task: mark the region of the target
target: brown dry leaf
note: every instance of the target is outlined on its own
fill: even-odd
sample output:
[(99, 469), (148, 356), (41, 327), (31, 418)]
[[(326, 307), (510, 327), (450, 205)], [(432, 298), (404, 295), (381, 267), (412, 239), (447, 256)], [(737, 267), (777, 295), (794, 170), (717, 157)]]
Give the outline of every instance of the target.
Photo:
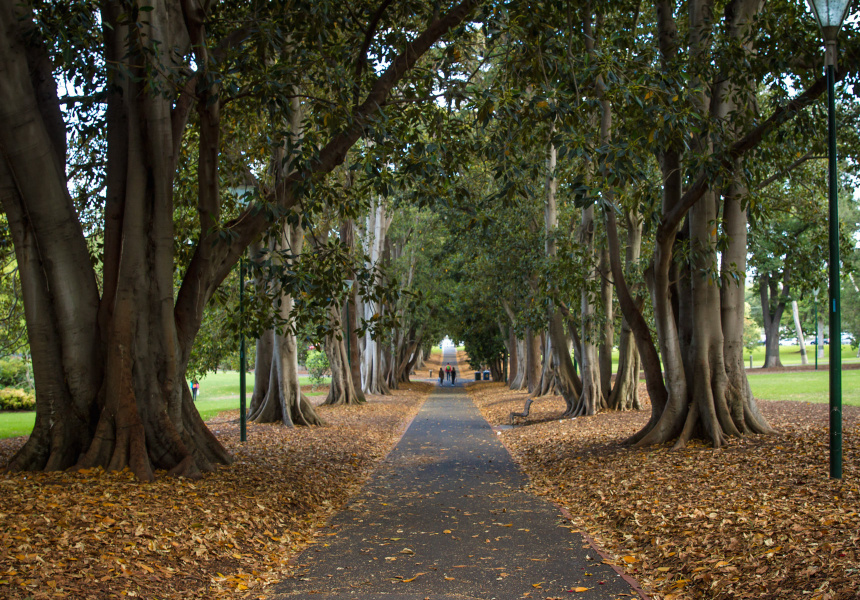
[[(798, 596), (802, 590), (829, 600), (856, 600), (860, 558), (860, 407), (843, 406), (843, 480), (837, 481), (827, 477), (828, 405), (784, 401), (759, 401), (759, 409), (777, 431), (777, 435), (732, 437), (720, 451), (698, 441), (677, 452), (665, 447), (632, 449), (622, 443), (647, 423), (651, 408), (643, 381), (638, 389), (642, 411), (607, 413), (573, 419), (558, 419), (567, 406), (561, 397), (541, 397), (532, 404), (528, 422), (497, 435), (530, 476), (531, 489), (570, 510), (575, 528), (585, 531), (611, 556), (609, 563), (622, 565), (654, 598), (728, 600), (743, 598), (778, 600)], [(507, 424), (510, 411), (521, 411), (526, 394), (509, 390), (501, 384), (480, 382), (469, 387), (469, 393), (491, 425)]]
[[(262, 596), (265, 588), (291, 573), (290, 561), (320, 535), (319, 529), (359, 488), (396, 441), (433, 386), (418, 383), (405, 385), (390, 396), (368, 398), (368, 404), (355, 407), (317, 407), (329, 427), (288, 429), (278, 425), (248, 424), (248, 442), (239, 444), (237, 411), (223, 413), (207, 424), (233, 455), (236, 463), (195, 481), (171, 478), (160, 472), (154, 484), (136, 484), (130, 472), (106, 473), (99, 469), (84, 469), (76, 472), (7, 474), (0, 481), (0, 598), (15, 600), (56, 597), (95, 600), (128, 596), (166, 600), (212, 599), (225, 600)], [(0, 439), (0, 466), (23, 444), (26, 438)]]
[(594, 588), (583, 587), (579, 586), (581, 587), (576, 587), (571, 591), (575, 592), (580, 593), (588, 591)]
[(411, 582), (418, 578), (420, 576), (426, 574), (425, 572), (421, 572), (408, 579), (402, 579), (403, 582)]

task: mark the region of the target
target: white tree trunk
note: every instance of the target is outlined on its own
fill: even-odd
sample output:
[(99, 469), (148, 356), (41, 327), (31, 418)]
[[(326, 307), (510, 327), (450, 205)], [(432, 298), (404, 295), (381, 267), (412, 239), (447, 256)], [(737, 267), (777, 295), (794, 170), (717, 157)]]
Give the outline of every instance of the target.
[(805, 340), (800, 321), (799, 314), (798, 305), (796, 301), (792, 301), (792, 312), (796, 333), (800, 348), (801, 360), (803, 365), (807, 365), (809, 361), (807, 356)]

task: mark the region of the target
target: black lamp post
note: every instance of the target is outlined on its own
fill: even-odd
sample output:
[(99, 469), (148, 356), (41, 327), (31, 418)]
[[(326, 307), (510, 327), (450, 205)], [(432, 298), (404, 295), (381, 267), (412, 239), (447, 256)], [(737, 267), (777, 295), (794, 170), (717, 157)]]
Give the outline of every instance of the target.
[(830, 477), (842, 479), (842, 407), (841, 376), (841, 322), (838, 227), (835, 101), (835, 76), (837, 52), (837, 36), (847, 13), (850, 0), (807, 0), (821, 30), (825, 45), (825, 59), (828, 88), (829, 208), (829, 277), (830, 299), (828, 310), (830, 311), (830, 357), (829, 372), (830, 394)]

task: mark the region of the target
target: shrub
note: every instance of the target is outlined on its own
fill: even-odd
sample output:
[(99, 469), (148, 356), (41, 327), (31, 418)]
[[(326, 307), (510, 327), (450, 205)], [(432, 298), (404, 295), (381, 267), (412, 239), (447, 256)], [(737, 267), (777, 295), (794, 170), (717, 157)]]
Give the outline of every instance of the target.
[(314, 386), (322, 384), (324, 376), (329, 373), (330, 367), (327, 356), (323, 351), (312, 350), (308, 352), (306, 363), (306, 367), (309, 373), (312, 382)]
[(18, 357), (10, 356), (0, 360), (0, 386), (30, 389), (29, 372), (29, 367), (28, 363), (25, 359)]
[(35, 409), (35, 396), (21, 389), (11, 388), (2, 388), (0, 391), (0, 410), (26, 410), (30, 411)]

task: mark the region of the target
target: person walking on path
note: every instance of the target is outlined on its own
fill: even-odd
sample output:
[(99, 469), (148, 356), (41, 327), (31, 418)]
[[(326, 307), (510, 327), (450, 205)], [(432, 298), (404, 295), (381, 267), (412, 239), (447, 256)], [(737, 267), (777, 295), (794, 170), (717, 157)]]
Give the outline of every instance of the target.
[(444, 375), (442, 367), (440, 365), (439, 372), (439, 385), (441, 386), (443, 383), (443, 377)]
[(451, 366), (450, 378), (452, 386), (454, 386), (456, 381), (456, 367)]

